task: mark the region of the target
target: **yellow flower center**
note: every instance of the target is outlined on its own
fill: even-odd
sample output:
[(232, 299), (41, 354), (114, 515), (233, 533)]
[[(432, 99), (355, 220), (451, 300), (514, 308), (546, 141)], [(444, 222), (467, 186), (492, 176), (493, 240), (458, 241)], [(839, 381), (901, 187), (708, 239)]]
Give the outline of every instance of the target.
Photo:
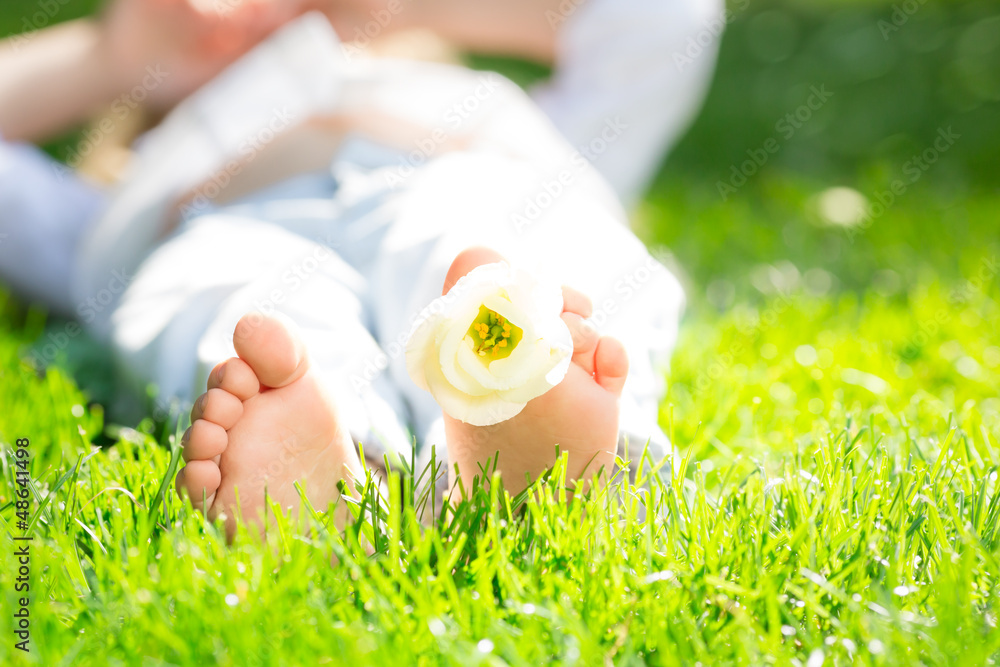
[(470, 326), (467, 334), (473, 342), (473, 349), (484, 362), (488, 362), (509, 357), (520, 341), (523, 335), (523, 330), (509, 321), (501, 315), (481, 304), (479, 313)]

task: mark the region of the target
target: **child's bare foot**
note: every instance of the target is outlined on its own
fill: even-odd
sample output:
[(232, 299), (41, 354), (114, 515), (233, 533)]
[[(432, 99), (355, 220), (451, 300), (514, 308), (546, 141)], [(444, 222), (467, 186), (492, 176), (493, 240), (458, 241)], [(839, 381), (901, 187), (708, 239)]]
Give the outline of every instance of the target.
[[(596, 331), (584, 318), (591, 316), (591, 305), (586, 295), (564, 287), (564, 311), (562, 317), (572, 334), (574, 347), (573, 362), (562, 382), (543, 395), (529, 402), (522, 412), (513, 418), (492, 426), (480, 427), (470, 425), (445, 415), (446, 438), (451, 465), (451, 485), (455, 484), (454, 469), (456, 465), (467, 489), (475, 476), (481, 475), (480, 466), (486, 470), (499, 451), (498, 468), (507, 490), (514, 494), (525, 488), (527, 475), (532, 481), (554, 464), (556, 447), (569, 454), (568, 480), (587, 479), (602, 469), (610, 473), (614, 462), (618, 439), (619, 398), (628, 372), (628, 360), (623, 346), (616, 339), (598, 336)], [(477, 266), (502, 260), (498, 253), (484, 248), (473, 248), (460, 253), (449, 270), (444, 289), (445, 293), (463, 276)]]
[(266, 488), (270, 503), (277, 502), (283, 509), (300, 507), (300, 496), (293, 483), (301, 482), (312, 505), (322, 511), (339, 498), (338, 481), (346, 478), (350, 487), (362, 469), (350, 435), (340, 427), (336, 407), (311, 369), (302, 342), (281, 320), (254, 313), (245, 316), (235, 328), (234, 343), (238, 356), (219, 364), (210, 375), (207, 392), (197, 400), (191, 414), (192, 425), (183, 438), (185, 467), (176, 478), (177, 491), (188, 493), (194, 506), (213, 518), (225, 512), (228, 534), (233, 535), (237, 514), (254, 523), (263, 515)]

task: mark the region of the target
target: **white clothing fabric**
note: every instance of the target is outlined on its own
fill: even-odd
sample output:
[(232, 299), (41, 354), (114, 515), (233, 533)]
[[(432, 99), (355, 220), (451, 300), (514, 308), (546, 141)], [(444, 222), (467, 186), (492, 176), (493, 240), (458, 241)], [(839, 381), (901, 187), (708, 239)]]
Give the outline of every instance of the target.
[[(369, 457), (408, 457), (414, 436), (425, 459), (434, 444), (440, 461), (445, 455), (441, 412), (429, 394), (418, 389), (406, 374), (403, 346), (417, 313), (439, 293), (447, 270), (458, 251), (473, 244), (490, 245), (530, 270), (588, 293), (595, 303), (597, 328), (624, 341), (632, 366), (622, 404), (621, 428), (636, 449), (650, 439), (654, 454), (665, 455), (668, 443), (656, 424), (657, 406), (664, 393), (662, 367), (675, 340), (683, 297), (675, 277), (653, 260), (627, 227), (625, 214), (608, 186), (515, 85), (494, 76), (440, 65), (381, 61), (342, 66), (331, 29), (320, 19), (308, 17), (286, 28), (176, 110), (140, 144), (136, 166), (80, 249), (74, 301), (84, 303), (116, 280), (128, 284), (122, 295), (88, 324), (113, 345), (121, 372), (137, 390), (156, 383), (164, 395), (191, 400), (203, 390), (210, 369), (233, 354), (232, 333), (239, 317), (252, 309), (282, 312), (301, 327), (309, 352), (347, 416), (349, 429)], [(353, 114), (427, 129), (410, 147), (390, 147), (360, 136), (348, 139), (325, 170), (292, 178), (225, 206), (196, 205), (164, 241), (160, 239), (167, 201), (233, 163), (246, 136), (259, 137), (286, 99), (296, 101), (295, 122), (324, 113)], [(290, 86), (270, 86), (271, 79), (294, 82), (294, 62), (334, 63)], [(216, 129), (238, 126), (227, 141), (217, 140)], [(14, 188), (6, 197), (34, 199), (33, 193)], [(240, 81), (252, 83), (253, 95), (243, 95)], [(457, 104), (467, 113), (453, 118)]]
[(82, 239), (105, 205), (105, 195), (100, 189), (85, 182), (64, 166), (27, 144), (4, 142), (0, 137), (0, 277), (17, 293), (26, 299), (47, 304), (57, 314), (80, 317), (87, 307), (78, 308), (71, 296), (71, 286)]
[(635, 204), (651, 181), (665, 153), (693, 120), (707, 92), (715, 66), (721, 33), (726, 21), (724, 0), (565, 0), (559, 12), (549, 16), (549, 23), (558, 29), (558, 53), (553, 78), (533, 91), (533, 98), (574, 147), (588, 157), (627, 205)]

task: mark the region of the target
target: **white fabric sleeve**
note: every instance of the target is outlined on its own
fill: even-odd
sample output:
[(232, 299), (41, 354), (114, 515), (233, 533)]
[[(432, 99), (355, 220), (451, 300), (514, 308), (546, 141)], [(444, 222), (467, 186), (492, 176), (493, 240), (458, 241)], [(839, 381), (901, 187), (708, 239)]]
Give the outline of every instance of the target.
[(71, 278), (82, 236), (94, 223), (105, 203), (105, 195), (99, 188), (82, 180), (70, 169), (50, 158), (32, 144), (6, 142), (0, 137), (0, 278), (21, 297), (44, 304), (55, 313), (75, 316), (74, 300), (71, 296)]
[(535, 100), (576, 148), (591, 160), (628, 206), (636, 202), (652, 179), (664, 155), (692, 121), (708, 89), (716, 61), (719, 39), (727, 18), (722, 0), (588, 0), (569, 5), (563, 14), (550, 13), (549, 22), (560, 31), (557, 64), (552, 79), (532, 91)]

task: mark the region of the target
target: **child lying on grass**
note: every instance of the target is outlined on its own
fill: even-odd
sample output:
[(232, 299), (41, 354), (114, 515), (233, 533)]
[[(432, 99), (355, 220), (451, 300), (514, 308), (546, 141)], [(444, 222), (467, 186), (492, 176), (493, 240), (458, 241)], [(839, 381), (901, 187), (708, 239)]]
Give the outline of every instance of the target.
[[(83, 187), (27, 148), (0, 144), (1, 199), (12, 209), (40, 212), (73, 265), (74, 295), (60, 305), (87, 304), (90, 330), (113, 347), (121, 373), (138, 390), (155, 383), (165, 395), (195, 399), (176, 486), (211, 517), (225, 512), (233, 528), (238, 496), (242, 517), (259, 517), (265, 491), (283, 507), (299, 505), (298, 481), (316, 508), (338, 499), (338, 483), (360, 475), (359, 442), (372, 462), (408, 456), (412, 436), (418, 441), (420, 470), (435, 445), (447, 456), (452, 482), (467, 484), (495, 455), (507, 489), (515, 491), (554, 463), (556, 447), (569, 452), (571, 473), (580, 480), (610, 466), (626, 437), (663, 455), (669, 445), (655, 422), (663, 387), (659, 365), (673, 344), (682, 296), (677, 282), (628, 230), (624, 213), (609, 187), (516, 87), (495, 76), (439, 65), (386, 61), (343, 62), (326, 20), (312, 15), (286, 27), (180, 106), (143, 140), (127, 179), (109, 201), (83, 195), (98, 222), (81, 232), (78, 220), (48, 214), (34, 184), (44, 184), (49, 199)], [(472, 270), (506, 259), (550, 285), (566, 285), (556, 311), (572, 343), (571, 361), (551, 391), (506, 394), (506, 401), (527, 405), (507, 419), (456, 418), (455, 392), (436, 391), (447, 412), (412, 379), (404, 349), (423, 309)], [(512, 356), (535, 342), (502, 333), (529, 330), (533, 323), (486, 308), (469, 319), (469, 341), (481, 353), (506, 340)], [(477, 108), (458, 124), (450, 122), (449, 109), (475, 98)], [(456, 371), (451, 380), (473, 404), (482, 394)], [(125, 276), (125, 283), (112, 300), (103, 296)], [(10, 234), (31, 235), (23, 225)]]

